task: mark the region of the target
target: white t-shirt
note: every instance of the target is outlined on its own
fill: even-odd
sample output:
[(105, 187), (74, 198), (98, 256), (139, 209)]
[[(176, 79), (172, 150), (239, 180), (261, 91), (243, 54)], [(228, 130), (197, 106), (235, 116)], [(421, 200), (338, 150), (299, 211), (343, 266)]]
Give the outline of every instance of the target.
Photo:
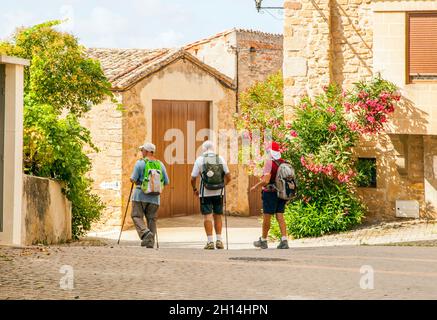
[[(216, 154), (212, 152), (209, 152), (205, 153), (201, 156), (197, 158), (194, 164), (193, 169), (191, 175), (193, 178), (197, 178), (201, 173), (203, 171), (204, 157), (206, 155), (214, 155)], [(219, 196), (223, 194), (222, 190), (211, 190), (204, 188), (203, 192), (203, 196), (206, 197), (215, 196)], [(224, 173), (227, 174), (229, 173), (229, 169), (226, 162), (223, 157), (219, 156), (219, 162), (224, 165), (223, 166)], [(201, 198), (202, 196), (202, 182), (200, 178), (200, 182), (199, 191)]]

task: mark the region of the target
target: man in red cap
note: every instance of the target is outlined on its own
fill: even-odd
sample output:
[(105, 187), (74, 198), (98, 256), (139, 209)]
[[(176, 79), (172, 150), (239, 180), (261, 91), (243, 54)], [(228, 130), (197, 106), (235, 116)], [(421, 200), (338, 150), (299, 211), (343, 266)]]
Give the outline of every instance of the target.
[(263, 217), (262, 235), (258, 240), (254, 242), (254, 246), (263, 249), (267, 249), (268, 247), (267, 239), (270, 228), (272, 215), (276, 215), (282, 236), (281, 241), (277, 248), (280, 249), (289, 249), (287, 237), (286, 226), (284, 216), (285, 206), (288, 201), (278, 198), (276, 187), (275, 186), (276, 175), (280, 164), (285, 161), (281, 158), (280, 146), (277, 143), (273, 141), (266, 146), (266, 151), (268, 158), (266, 161), (260, 182), (251, 188), (251, 192), (255, 190), (260, 186), (262, 186)]

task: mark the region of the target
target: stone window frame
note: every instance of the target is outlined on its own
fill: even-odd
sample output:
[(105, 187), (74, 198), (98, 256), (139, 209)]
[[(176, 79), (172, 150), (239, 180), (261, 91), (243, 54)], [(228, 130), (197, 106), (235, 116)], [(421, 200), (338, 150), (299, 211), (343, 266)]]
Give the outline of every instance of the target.
[(357, 162), (361, 160), (370, 160), (374, 162), (374, 171), (371, 173), (374, 175), (371, 180), (370, 184), (366, 186), (358, 185), (358, 188), (364, 188), (373, 189), (377, 189), (378, 187), (378, 180), (377, 157), (373, 157), (369, 156), (370, 157), (366, 157), (362, 156), (364, 157), (359, 157), (357, 158)]

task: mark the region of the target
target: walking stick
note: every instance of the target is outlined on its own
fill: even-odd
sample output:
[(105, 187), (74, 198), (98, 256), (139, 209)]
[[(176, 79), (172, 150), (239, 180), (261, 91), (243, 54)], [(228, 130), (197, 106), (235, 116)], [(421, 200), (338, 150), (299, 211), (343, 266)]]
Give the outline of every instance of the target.
[(155, 233), (157, 246), (157, 250), (159, 250), (159, 246), (158, 235), (157, 229), (158, 229), (157, 225), (157, 221), (155, 222), (156, 224), (156, 228)]
[(120, 232), (117, 244), (119, 245), (123, 229), (127, 213), (131, 197), (134, 184), (135, 183), (132, 183), (129, 196), (128, 201), (126, 208), (126, 209), (123, 220)]
[(224, 205), (225, 209), (224, 207), (225, 222), (226, 238), (226, 250), (229, 250), (228, 233), (227, 215), (226, 206), (226, 188), (224, 188)]

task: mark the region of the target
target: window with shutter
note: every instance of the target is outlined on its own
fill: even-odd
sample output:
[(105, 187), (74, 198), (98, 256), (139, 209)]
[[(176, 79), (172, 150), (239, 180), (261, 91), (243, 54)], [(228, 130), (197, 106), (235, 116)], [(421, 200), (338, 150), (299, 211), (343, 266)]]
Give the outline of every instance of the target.
[(410, 13), (407, 15), (408, 27), (407, 38), (408, 36), (408, 46), (407, 51), (408, 55), (407, 70), (409, 82), (426, 81), (437, 81), (437, 12), (428, 12), (424, 13)]

